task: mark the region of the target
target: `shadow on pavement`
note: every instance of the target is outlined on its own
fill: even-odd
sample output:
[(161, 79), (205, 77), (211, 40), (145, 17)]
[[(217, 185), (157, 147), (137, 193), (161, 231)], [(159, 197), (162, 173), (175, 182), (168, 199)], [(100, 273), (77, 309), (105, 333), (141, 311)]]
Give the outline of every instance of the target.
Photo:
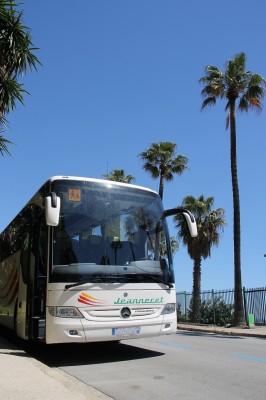
[(156, 357), (164, 355), (164, 353), (153, 351), (138, 347), (138, 341), (136, 338), (136, 345), (128, 344), (125, 342), (107, 342), (99, 343), (77, 344), (59, 344), (47, 345), (43, 343), (35, 341), (25, 341), (19, 338), (17, 338), (13, 332), (1, 327), (0, 334), (1, 348), (8, 351), (4, 353), (13, 354), (17, 356), (30, 356), (40, 361), (50, 367), (60, 367), (80, 365), (87, 365), (100, 364)]

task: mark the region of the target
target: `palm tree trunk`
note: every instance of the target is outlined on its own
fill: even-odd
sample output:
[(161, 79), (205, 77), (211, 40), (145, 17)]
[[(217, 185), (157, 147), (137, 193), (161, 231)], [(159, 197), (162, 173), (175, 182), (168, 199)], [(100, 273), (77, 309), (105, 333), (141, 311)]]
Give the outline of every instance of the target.
[(193, 287), (191, 303), (192, 318), (192, 322), (196, 323), (200, 322), (201, 314), (200, 308), (201, 302), (201, 257), (194, 259), (193, 278)]
[(234, 223), (234, 275), (235, 293), (234, 316), (234, 322), (235, 326), (241, 326), (246, 324), (244, 313), (243, 299), (242, 290), (241, 267), (241, 240), (240, 217), (240, 203), (238, 181), (237, 170), (236, 139), (236, 132), (235, 109), (235, 100), (230, 100), (230, 138), (231, 146), (230, 150), (231, 154), (231, 174), (232, 180), (233, 202), (233, 207), (234, 213), (233, 217)]
[(161, 170), (160, 176), (159, 191), (159, 195), (161, 199), (162, 202), (163, 199), (164, 183), (164, 176)]

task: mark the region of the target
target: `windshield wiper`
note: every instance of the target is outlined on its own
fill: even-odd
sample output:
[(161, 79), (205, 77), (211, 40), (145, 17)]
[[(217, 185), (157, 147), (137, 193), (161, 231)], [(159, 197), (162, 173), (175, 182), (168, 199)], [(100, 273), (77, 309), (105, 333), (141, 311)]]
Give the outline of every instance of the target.
[[(162, 278), (156, 278), (154, 275), (150, 274), (144, 273), (145, 271), (140, 267), (136, 267), (139, 272), (140, 270), (140, 273), (136, 273), (137, 276), (145, 277), (149, 277), (154, 281), (160, 283), (162, 283), (169, 287), (169, 289), (173, 288), (175, 286), (171, 283), (166, 281)], [(130, 275), (135, 275), (136, 274), (132, 274)], [(129, 275), (131, 274), (127, 274)]]
[(65, 290), (67, 290), (71, 288), (81, 286), (88, 283), (95, 282), (103, 282), (103, 279), (99, 276), (97, 277), (93, 277), (85, 281), (78, 282), (66, 285), (65, 286)]
[(91, 278), (85, 281), (73, 283), (71, 284), (65, 285), (65, 290), (67, 290), (71, 288), (81, 286), (88, 283), (93, 282), (108, 282), (109, 279), (113, 279), (111, 280), (117, 279), (117, 281), (120, 281), (126, 278), (128, 279), (136, 277), (142, 277), (140, 278), (150, 279), (158, 283), (161, 283), (169, 287), (169, 289), (174, 287), (172, 283), (168, 282), (163, 279), (158, 277), (158, 278), (151, 274), (135, 273), (131, 273), (133, 274), (127, 273), (129, 274), (113, 275), (107, 275), (91, 277)]

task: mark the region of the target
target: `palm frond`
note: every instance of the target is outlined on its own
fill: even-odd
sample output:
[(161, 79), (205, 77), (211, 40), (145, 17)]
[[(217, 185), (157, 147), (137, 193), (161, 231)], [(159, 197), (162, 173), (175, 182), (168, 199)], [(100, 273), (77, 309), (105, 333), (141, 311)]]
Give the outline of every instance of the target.
[(175, 151), (177, 146), (176, 143), (167, 141), (165, 142), (152, 143), (150, 147), (145, 151), (139, 154), (139, 157), (144, 161), (143, 168), (146, 171), (150, 173), (153, 179), (160, 178), (159, 191), (161, 198), (163, 197), (164, 181), (169, 181), (173, 180), (174, 173), (181, 175), (188, 167), (187, 165), (188, 159), (182, 155), (176, 156)]
[[(240, 52), (231, 59), (227, 61), (225, 70), (224, 72), (220, 71), (217, 67), (210, 65), (205, 68), (206, 76), (201, 78), (199, 81), (205, 85), (201, 93), (204, 98), (205, 98), (201, 106), (201, 110), (205, 109), (208, 106), (216, 105), (216, 98), (227, 99), (225, 110), (226, 112), (230, 111), (230, 104), (238, 99), (237, 109), (241, 112), (246, 112), (253, 109), (259, 112), (262, 110), (262, 100), (265, 94), (266, 81), (260, 74), (254, 74), (250, 71), (246, 71), (246, 53)], [(229, 113), (226, 119), (226, 130), (229, 125)]]
[(13, 144), (13, 143), (5, 138), (4, 138), (2, 134), (0, 134), (0, 154), (3, 156), (5, 154), (11, 155), (10, 150), (9, 152), (8, 146), (9, 144)]
[(210, 97), (209, 97), (205, 99), (202, 103), (201, 108), (201, 110), (205, 109), (208, 106), (212, 106), (216, 104), (216, 97), (214, 96)]
[(34, 52), (38, 49), (33, 44), (29, 28), (23, 25), (22, 19), (23, 15), (22, 12), (17, 11), (16, 8), (18, 4), (12, 1), (1, 0), (0, 5), (1, 33), (0, 48), (0, 113), (2, 117), (7, 113), (14, 109), (17, 101), (21, 102), (23, 105), (23, 98), (24, 94), (28, 93), (18, 81), (18, 77), (26, 73), (27, 69), (36, 69), (37, 65), (41, 64)]
[(114, 169), (111, 173), (103, 174), (102, 176), (103, 178), (108, 180), (113, 181), (124, 183), (130, 183), (134, 181), (135, 181), (135, 177), (132, 175), (126, 175), (124, 169)]
[(192, 211), (196, 219), (198, 230), (198, 238), (191, 238), (185, 222), (180, 214), (173, 218), (178, 230), (178, 238), (187, 246), (190, 257), (194, 260), (199, 257), (206, 258), (210, 256), (212, 247), (218, 245), (220, 236), (223, 231), (226, 224), (224, 217), (224, 211), (221, 207), (213, 211), (214, 198), (210, 197), (206, 198), (202, 195), (197, 198), (192, 196), (188, 196), (183, 199), (182, 205)]

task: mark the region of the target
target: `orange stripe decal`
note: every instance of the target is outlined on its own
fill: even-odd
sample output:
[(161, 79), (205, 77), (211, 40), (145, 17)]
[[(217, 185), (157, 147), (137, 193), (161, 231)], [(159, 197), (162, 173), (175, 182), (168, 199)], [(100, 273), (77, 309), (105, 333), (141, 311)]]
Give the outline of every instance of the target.
[(82, 292), (79, 296), (78, 298), (78, 302), (89, 305), (93, 306), (105, 304), (105, 300), (98, 299), (92, 296), (91, 296), (84, 292)]

